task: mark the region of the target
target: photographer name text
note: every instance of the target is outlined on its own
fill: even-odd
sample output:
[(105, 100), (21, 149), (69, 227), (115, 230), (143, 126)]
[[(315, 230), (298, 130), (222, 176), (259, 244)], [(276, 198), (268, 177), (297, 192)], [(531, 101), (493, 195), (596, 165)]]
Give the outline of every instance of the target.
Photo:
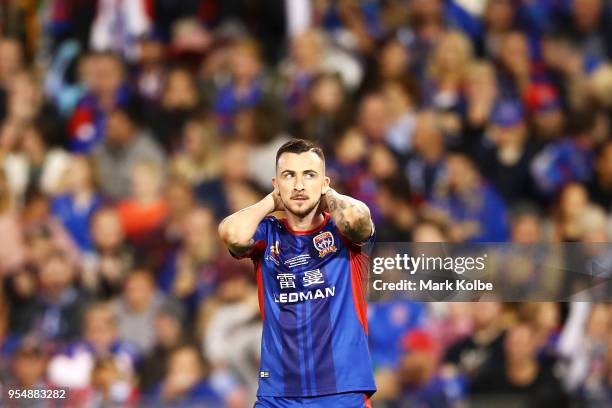
[(446, 280), (441, 282), (432, 280), (419, 280), (418, 282), (404, 279), (397, 282), (386, 282), (379, 279), (373, 281), (372, 284), (373, 289), (377, 291), (492, 291), (494, 287), (493, 283), (480, 280), (468, 280), (464, 279), (456, 280)]

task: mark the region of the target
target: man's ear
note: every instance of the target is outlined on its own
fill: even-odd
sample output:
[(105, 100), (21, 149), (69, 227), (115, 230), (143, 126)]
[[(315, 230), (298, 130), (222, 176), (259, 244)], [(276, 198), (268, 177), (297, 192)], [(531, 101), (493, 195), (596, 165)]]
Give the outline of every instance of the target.
[(277, 182), (275, 177), (274, 178), (273, 176), (271, 180), (275, 191), (276, 190), (278, 189)]
[(325, 176), (324, 179), (324, 183), (322, 191), (322, 194), (326, 194), (330, 187), (329, 188), (331, 179), (327, 176)]

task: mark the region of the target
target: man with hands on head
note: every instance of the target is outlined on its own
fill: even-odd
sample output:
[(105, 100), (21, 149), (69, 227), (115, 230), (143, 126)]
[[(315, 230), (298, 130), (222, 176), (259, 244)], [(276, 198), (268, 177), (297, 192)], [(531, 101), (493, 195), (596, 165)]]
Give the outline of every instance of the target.
[[(279, 148), (276, 158), (276, 176), (272, 179), (274, 190), (260, 201), (225, 218), (219, 226), (219, 234), (235, 258), (249, 257), (254, 261), (263, 329), (258, 397), (254, 407), (287, 407), (308, 405), (312, 407), (370, 407), (369, 397), (376, 391), (367, 342), (366, 295), (368, 272), (368, 250), (376, 235), (368, 207), (360, 201), (338, 193), (330, 187), (330, 179), (325, 174), (325, 159), (321, 148), (301, 139), (293, 139)], [(269, 215), (276, 211), (284, 211), (286, 218), (278, 219)]]

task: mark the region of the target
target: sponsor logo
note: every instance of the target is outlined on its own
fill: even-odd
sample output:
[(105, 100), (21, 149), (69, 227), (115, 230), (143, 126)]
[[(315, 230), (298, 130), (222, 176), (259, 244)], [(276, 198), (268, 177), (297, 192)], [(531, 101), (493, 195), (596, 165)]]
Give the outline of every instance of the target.
[(332, 253), (338, 251), (334, 244), (334, 238), (331, 232), (326, 231), (319, 234), (313, 238), (313, 244), (315, 248), (319, 251), (319, 257), (323, 257), (329, 253)]
[(335, 296), (335, 286), (308, 291), (304, 291), (285, 293), (281, 293), (277, 295), (274, 295), (274, 301), (277, 303), (295, 303), (302, 302), (307, 300), (322, 299), (331, 297)]
[[(306, 287), (319, 284), (325, 284), (323, 272), (319, 269), (305, 271), (302, 276), (302, 286)], [(295, 282), (296, 278), (296, 275), (292, 273), (280, 273), (276, 275), (276, 277), (279, 283), (280, 289), (285, 289), (296, 288)]]
[[(317, 299), (322, 299), (335, 296), (335, 286), (327, 287), (322, 287), (308, 288), (314, 285), (325, 285), (324, 273), (319, 269), (306, 271), (299, 277), (291, 273), (280, 273), (276, 275), (281, 290), (302, 288), (311, 290), (279, 293), (274, 295), (274, 301), (277, 303), (295, 303)], [(299, 282), (301, 277), (301, 286), (296, 287), (296, 280)]]
[(315, 270), (305, 271), (302, 280), (303, 287), (306, 287), (317, 284), (324, 284), (323, 275), (319, 268)]
[(296, 288), (295, 283), (295, 275), (290, 273), (281, 273), (276, 276), (276, 277), (279, 282), (280, 288), (281, 289)]
[(270, 372), (268, 371), (260, 371), (260, 378), (269, 378), (270, 376)]

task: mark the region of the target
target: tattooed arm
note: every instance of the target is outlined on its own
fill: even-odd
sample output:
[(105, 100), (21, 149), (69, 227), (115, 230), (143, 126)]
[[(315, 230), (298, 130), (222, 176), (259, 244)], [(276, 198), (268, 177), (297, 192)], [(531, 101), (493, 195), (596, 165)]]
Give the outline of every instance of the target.
[(220, 224), (218, 228), (219, 235), (233, 254), (240, 256), (248, 252), (255, 244), (253, 237), (261, 220), (273, 211), (285, 210), (277, 190), (275, 190), (260, 201), (225, 218)]
[(341, 233), (353, 242), (359, 243), (369, 238), (372, 233), (373, 224), (372, 223), (369, 209), (365, 204), (360, 201), (345, 195), (339, 194), (334, 189), (329, 188), (323, 196), (323, 205), (330, 213), (331, 217), (335, 222)]

